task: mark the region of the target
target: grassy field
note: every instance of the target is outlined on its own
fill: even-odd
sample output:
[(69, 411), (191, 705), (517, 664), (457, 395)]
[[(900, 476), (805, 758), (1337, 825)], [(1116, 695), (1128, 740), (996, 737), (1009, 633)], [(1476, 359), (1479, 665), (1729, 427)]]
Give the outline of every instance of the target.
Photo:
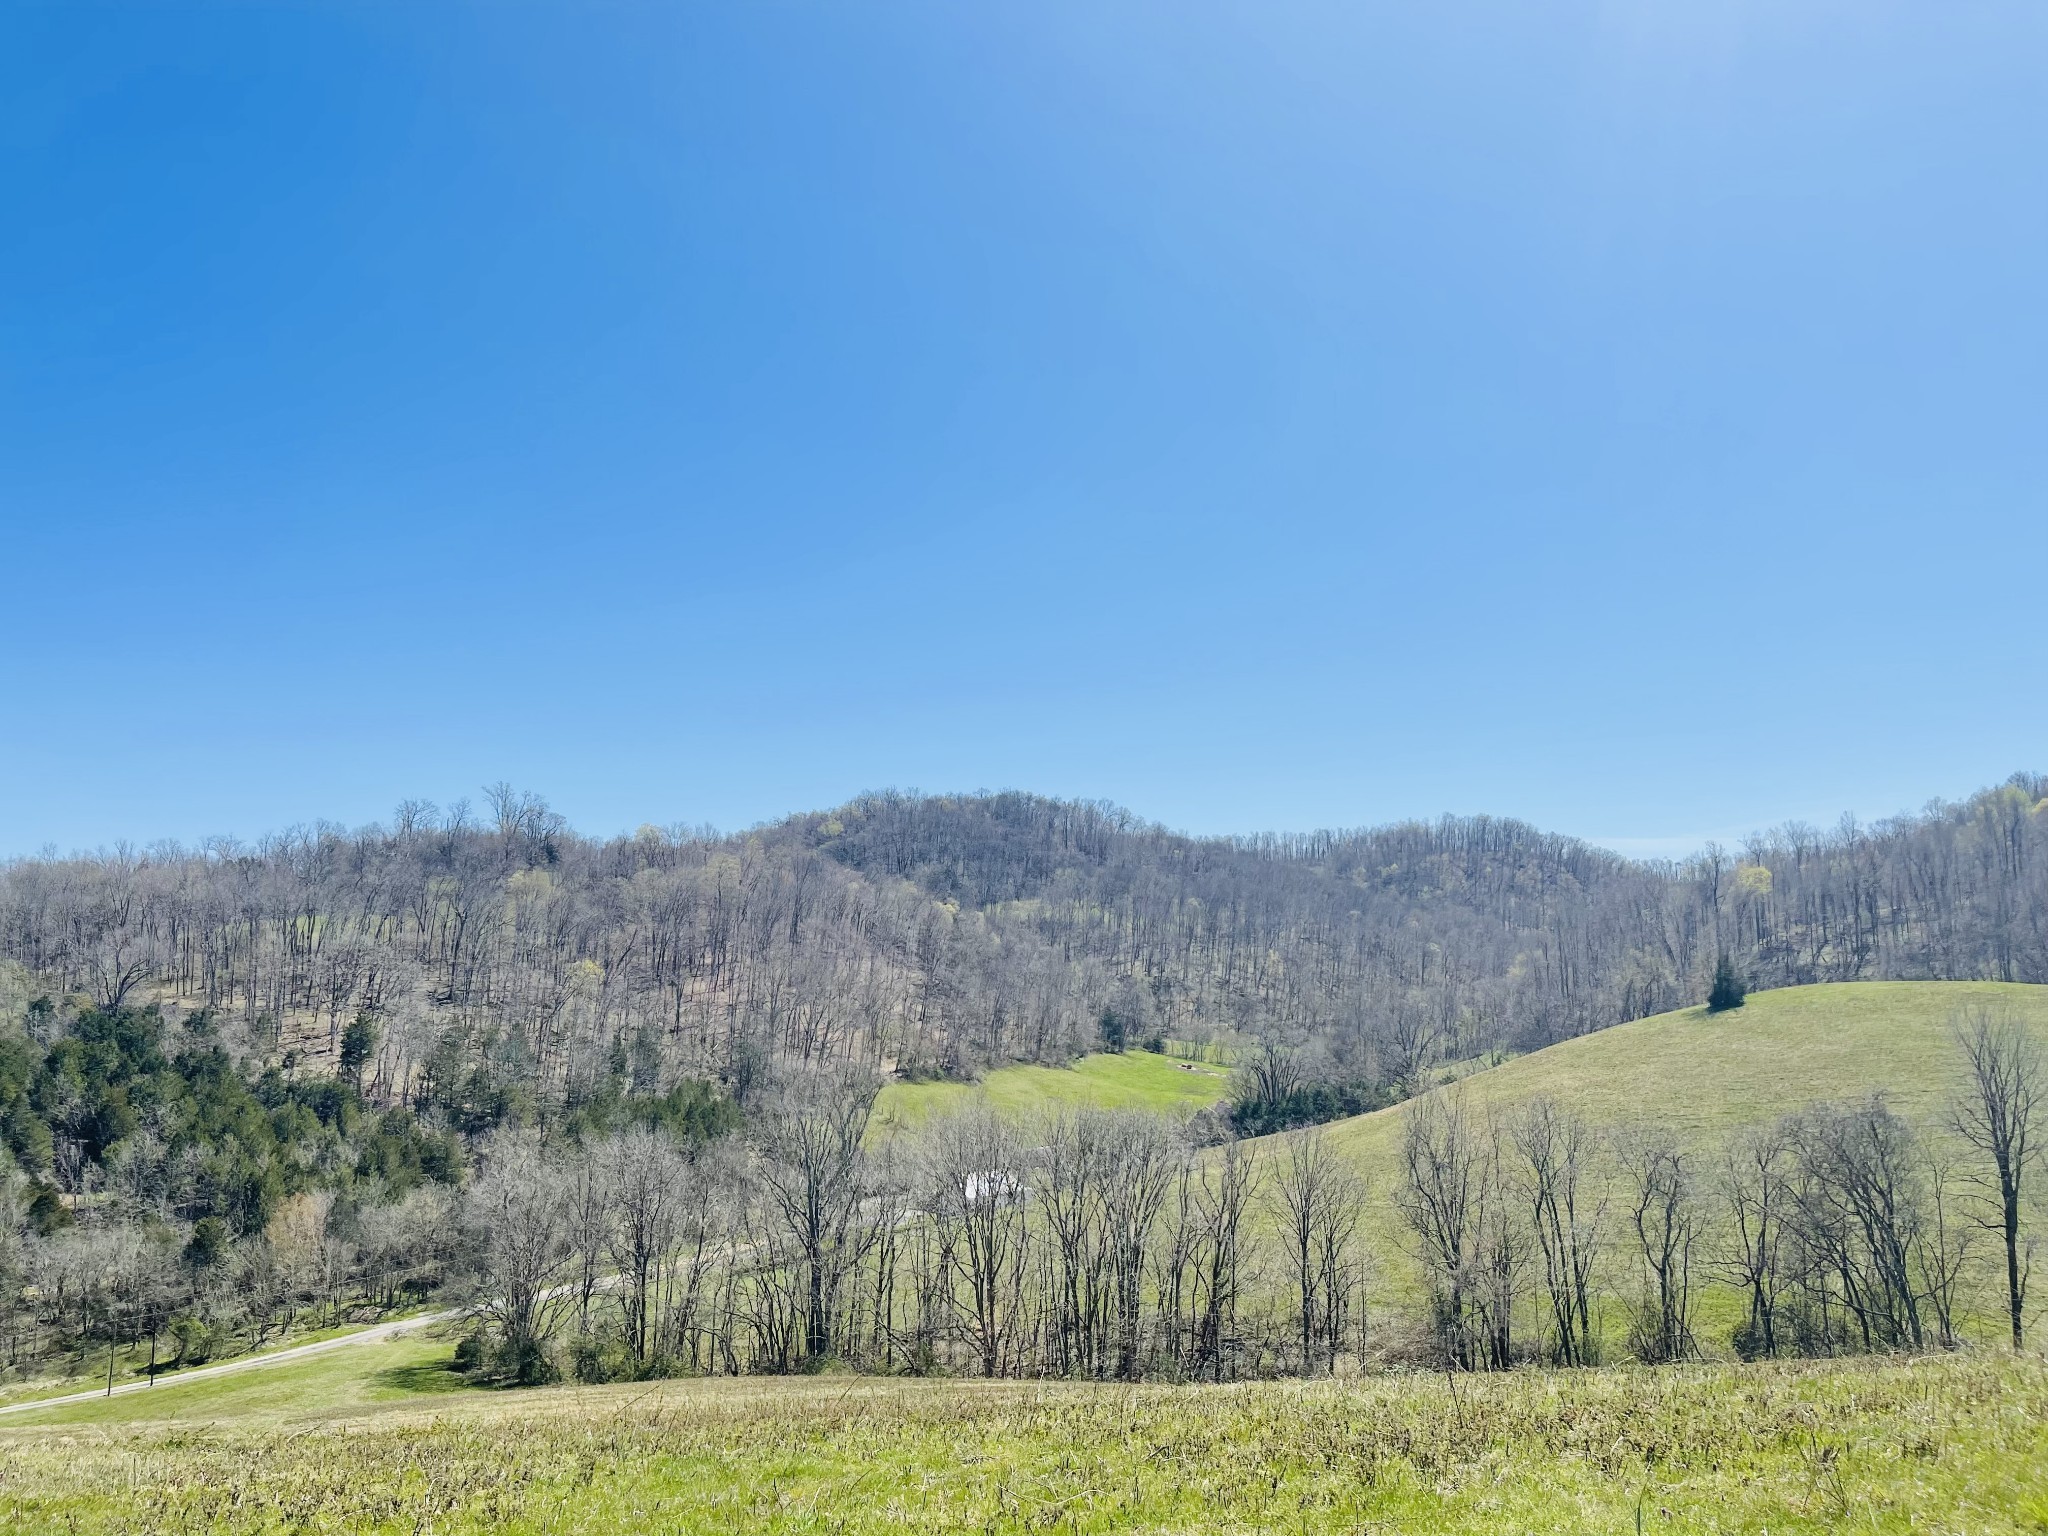
[[(68, 1362), (73, 1368), (0, 1385), (0, 1408), (31, 1400), (99, 1389), (107, 1382), (106, 1357), (102, 1351), (91, 1351)], [(251, 1363), (280, 1352), (357, 1333), (367, 1324), (353, 1323), (328, 1327), (297, 1329), (275, 1336), (261, 1348), (243, 1353), (221, 1353), (176, 1369), (167, 1364), (167, 1353), (159, 1355), (156, 1385), (167, 1387), (192, 1372), (215, 1367)], [(147, 1376), (150, 1357), (146, 1343), (134, 1342), (116, 1351), (114, 1383), (124, 1387)], [(393, 1322), (424, 1309), (407, 1309), (384, 1314), (379, 1322)]]
[[(1800, 987), (1753, 993), (1743, 1007), (1714, 1016), (1696, 1007), (1634, 1021), (1558, 1044), (1464, 1078), (1462, 1089), (1474, 1107), (1507, 1110), (1543, 1095), (1603, 1128), (1655, 1124), (1696, 1145), (1715, 1145), (1740, 1126), (1763, 1123), (1818, 1100), (1854, 1098), (1882, 1088), (1897, 1111), (1920, 1124), (1938, 1120), (1962, 1076), (1950, 1029), (1956, 1010), (1979, 1003), (2012, 1008), (2048, 1030), (2048, 986), (1975, 982), (1869, 982)], [(1340, 1122), (1330, 1133), (1364, 1168), (1389, 1177), (1398, 1153), (1403, 1107)]]
[(142, 1391), (22, 1413), (0, 1421), (0, 1428), (19, 1424), (205, 1424), (224, 1418), (311, 1419), (321, 1421), (427, 1395), (472, 1391), (466, 1378), (452, 1371), (453, 1337), (444, 1330), (383, 1339), (273, 1367), (261, 1367), (187, 1382), (171, 1376)]
[[(2048, 986), (1976, 982), (1871, 982), (1808, 986), (1753, 993), (1743, 1008), (1714, 1016), (1694, 1007), (1609, 1028), (1462, 1077), (1473, 1105), (1507, 1109), (1545, 1095), (1604, 1128), (1654, 1121), (1701, 1145), (1819, 1099), (1855, 1097), (1881, 1087), (1899, 1111), (1920, 1122), (1939, 1117), (1960, 1077), (1949, 1028), (1957, 1010), (1978, 1003), (2013, 1008), (2048, 1028)], [(1229, 1087), (1226, 1067), (1134, 1051), (1087, 1056), (1069, 1068), (1014, 1066), (991, 1071), (980, 1083), (891, 1083), (877, 1102), (877, 1124), (899, 1130), (983, 1098), (1000, 1112), (1022, 1118), (1074, 1103), (1159, 1109), (1195, 1108), (1221, 1101)], [(1391, 1169), (1403, 1110), (1397, 1108), (1343, 1122), (1331, 1132), (1369, 1170)]]
[[(1508, 1112), (1538, 1096), (1548, 1097), (1603, 1130), (1656, 1125), (1709, 1154), (1741, 1127), (1763, 1123), (1818, 1100), (1855, 1098), (1880, 1089), (1908, 1119), (1935, 1132), (1962, 1075), (1951, 1032), (1958, 1011), (1978, 1004), (2011, 1008), (2048, 1030), (2048, 986), (1975, 982), (1877, 982), (1809, 986), (1753, 993), (1744, 1007), (1713, 1016), (1695, 1007), (1623, 1024), (1461, 1076), (1460, 1091), (1474, 1109)], [(1067, 1103), (1192, 1107), (1221, 1098), (1229, 1084), (1224, 1068), (1136, 1052), (1088, 1057), (1072, 1068), (1014, 1067), (992, 1072), (982, 1084), (892, 1084), (878, 1105), (878, 1134), (912, 1126), (983, 1095), (1000, 1111), (1023, 1118)], [(1416, 1301), (1418, 1277), (1391, 1194), (1395, 1186), (1404, 1106), (1336, 1123), (1327, 1132), (1368, 1178), (1372, 1191), (1361, 1233), (1374, 1259), (1376, 1303), (1406, 1308)], [(1702, 1292), (1701, 1338), (1708, 1349), (1720, 1351), (1739, 1312), (1734, 1294), (1711, 1284)], [(1617, 1351), (1626, 1317), (1615, 1305), (1602, 1328)], [(1608, 1280), (1627, 1290), (1625, 1254), (1609, 1262)], [(1276, 1136), (1256, 1145), (1270, 1157), (1284, 1141)], [(1971, 1295), (1986, 1278), (1973, 1272)]]
[[(1571, 1040), (1462, 1078), (1458, 1090), (1474, 1110), (1507, 1113), (1542, 1095), (1604, 1130), (1662, 1127), (1706, 1154), (1734, 1133), (1820, 1100), (1856, 1098), (1881, 1089), (1898, 1112), (1934, 1134), (1962, 1075), (1950, 1029), (1958, 1009), (1981, 1003), (2012, 1008), (2048, 1031), (2048, 987), (2021, 984), (1882, 982), (1812, 986), (1753, 993), (1744, 1007), (1716, 1015), (1694, 1008), (1635, 1021)], [(1327, 1134), (1367, 1177), (1372, 1190), (1361, 1232), (1375, 1259), (1376, 1296), (1381, 1305), (1413, 1306), (1420, 1279), (1391, 1196), (1396, 1186), (1405, 1105), (1328, 1126)], [(1703, 1347), (1721, 1352), (1741, 1309), (1735, 1293), (1710, 1282), (1702, 1288), (1698, 1323)], [(1972, 1271), (1969, 1332), (1996, 1337), (1995, 1298), (1988, 1271)], [(1614, 1351), (1626, 1322), (1619, 1307), (1610, 1307), (1603, 1328)], [(1617, 1257), (1606, 1272), (1616, 1282), (1633, 1272)], [(1270, 1157), (1284, 1140), (1275, 1136), (1257, 1144)]]
[(279, 1369), (272, 1384), (223, 1383), (204, 1400), (110, 1402), (37, 1427), (0, 1427), (0, 1529), (83, 1533), (596, 1532), (1277, 1532), (1949, 1532), (1974, 1536), (2048, 1529), (2048, 1368), (1987, 1354), (1920, 1361), (1521, 1373), (1488, 1379), (1390, 1375), (1343, 1383), (1137, 1388), (835, 1378), (733, 1380), (518, 1393), (450, 1390), (445, 1341), (388, 1344), (377, 1369), (347, 1374), (338, 1359)]
[(1106, 1107), (1136, 1107), (1156, 1110), (1197, 1109), (1221, 1100), (1228, 1092), (1229, 1076), (1225, 1067), (1140, 1051), (1086, 1056), (1070, 1067), (1014, 1066), (991, 1071), (977, 1084), (949, 1082), (891, 1083), (882, 1092), (876, 1110), (877, 1124), (886, 1129), (913, 1129), (935, 1114), (962, 1107), (982, 1097), (1001, 1114), (1023, 1119), (1068, 1105), (1091, 1104)]

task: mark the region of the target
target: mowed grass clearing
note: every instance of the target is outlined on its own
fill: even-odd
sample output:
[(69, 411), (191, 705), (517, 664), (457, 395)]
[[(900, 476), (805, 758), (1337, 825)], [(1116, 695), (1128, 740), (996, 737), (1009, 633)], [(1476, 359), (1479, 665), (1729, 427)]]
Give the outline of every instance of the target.
[(1139, 1387), (835, 1378), (717, 1380), (599, 1388), (334, 1398), (335, 1381), (280, 1367), (303, 1388), (298, 1404), (216, 1401), (212, 1415), (0, 1429), (0, 1517), (10, 1529), (79, 1532), (527, 1533), (756, 1532), (878, 1536), (885, 1532), (1263, 1533), (1734, 1532), (2038, 1532), (2048, 1520), (2048, 1368), (1986, 1352), (1940, 1359), (1522, 1373), (1491, 1377), (1380, 1376), (1345, 1382)]
[(1136, 1050), (1119, 1054), (1104, 1053), (1086, 1056), (1067, 1068), (1023, 1065), (994, 1069), (976, 1084), (942, 1081), (886, 1084), (876, 1104), (876, 1124), (886, 1131), (917, 1128), (933, 1116), (984, 1101), (1000, 1115), (1023, 1121), (1066, 1107), (1084, 1105), (1169, 1111), (1199, 1109), (1223, 1100), (1230, 1087), (1227, 1067)]
[[(249, 1369), (268, 1369), (256, 1364), (269, 1356), (314, 1343), (347, 1337), (367, 1325), (346, 1324), (294, 1331), (280, 1336), (256, 1351), (240, 1354), (226, 1354), (174, 1368), (159, 1354), (157, 1379), (147, 1391), (183, 1382), (196, 1372), (227, 1366)], [(34, 1400), (96, 1390), (107, 1383), (105, 1353), (94, 1351), (73, 1358), (71, 1374), (41, 1376), (0, 1386), (0, 1409)], [(117, 1387), (128, 1387), (147, 1376), (150, 1356), (146, 1343), (134, 1341), (116, 1351), (114, 1382)], [(402, 1321), (403, 1314), (392, 1314), (381, 1321)]]
[(454, 1344), (446, 1325), (427, 1332), (389, 1337), (274, 1366), (260, 1365), (217, 1376), (189, 1379), (170, 1376), (142, 1390), (37, 1410), (27, 1409), (0, 1419), (0, 1431), (20, 1425), (203, 1425), (225, 1420), (307, 1421), (320, 1422), (426, 1396), (479, 1390), (452, 1369)]

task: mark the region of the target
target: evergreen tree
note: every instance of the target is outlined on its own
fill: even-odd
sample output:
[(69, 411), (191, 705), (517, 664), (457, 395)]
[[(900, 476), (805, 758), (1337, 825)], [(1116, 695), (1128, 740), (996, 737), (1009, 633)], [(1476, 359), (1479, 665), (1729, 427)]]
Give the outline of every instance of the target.
[(1746, 988), (1727, 954), (1723, 952), (1719, 958), (1707, 1001), (1707, 1009), (1711, 1014), (1743, 1006), (1746, 995)]
[(360, 1089), (362, 1072), (375, 1050), (378, 1037), (378, 1027), (373, 1016), (360, 1010), (343, 1030), (339, 1047), (339, 1069), (341, 1077), (351, 1085)]

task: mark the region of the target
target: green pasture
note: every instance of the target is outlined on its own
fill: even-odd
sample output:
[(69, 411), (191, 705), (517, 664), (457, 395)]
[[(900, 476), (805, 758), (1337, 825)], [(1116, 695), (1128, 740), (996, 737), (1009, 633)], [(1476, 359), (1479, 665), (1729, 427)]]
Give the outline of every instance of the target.
[[(1753, 993), (1743, 1007), (1718, 1014), (1692, 1008), (1638, 1020), (1570, 1040), (1464, 1076), (1454, 1088), (1475, 1118), (1507, 1115), (1543, 1096), (1604, 1132), (1665, 1129), (1695, 1151), (1711, 1249), (1722, 1218), (1714, 1186), (1714, 1158), (1734, 1133), (1820, 1101), (1856, 1099), (1881, 1090), (1895, 1110), (1937, 1139), (1963, 1073), (1952, 1030), (1959, 1012), (1980, 1005), (2011, 1009), (2048, 1033), (2048, 986), (1968, 982), (1875, 982), (1808, 986)], [(1382, 1307), (1413, 1308), (1420, 1300), (1420, 1275), (1395, 1203), (1405, 1104), (1324, 1127), (1323, 1131), (1369, 1184), (1361, 1236), (1372, 1257), (1374, 1301)], [(1604, 1328), (1610, 1357), (1621, 1352), (1634, 1273), (1617, 1182), (1610, 1184), (1609, 1253), (1600, 1273), (1608, 1294)], [(1697, 1323), (1702, 1348), (1722, 1353), (1743, 1309), (1739, 1296), (1715, 1282), (1706, 1264)], [(1968, 1331), (1989, 1341), (1998, 1337), (2000, 1298), (1984, 1244), (1966, 1283)], [(1254, 1144), (1268, 1176), (1289, 1138), (1277, 1135)], [(2029, 1310), (2048, 1322), (2038, 1299)]]
[(445, 1327), (350, 1346), (299, 1360), (190, 1380), (168, 1377), (145, 1389), (0, 1417), (0, 1431), (28, 1425), (205, 1425), (228, 1419), (282, 1423), (308, 1419), (323, 1420), (435, 1395), (476, 1390), (452, 1369), (454, 1338)]
[[(1459, 1089), (1473, 1110), (1507, 1112), (1543, 1096), (1601, 1128), (1655, 1127), (1697, 1146), (1717, 1145), (1737, 1128), (1764, 1123), (1815, 1102), (1884, 1092), (1895, 1110), (1919, 1124), (1937, 1123), (1963, 1079), (1952, 1031), (1958, 1013), (1975, 1005), (2011, 1009), (2048, 1031), (2048, 986), (1973, 982), (1860, 982), (1798, 987), (1752, 993), (1744, 1006), (1715, 1015), (1696, 1007), (1625, 1023), (1548, 1047), (1463, 1078)], [(1333, 1126), (1330, 1135), (1366, 1169), (1390, 1172), (1397, 1160), (1404, 1107), (1397, 1106)]]
[(1088, 1055), (1067, 1068), (1023, 1065), (994, 1069), (976, 1084), (945, 1081), (891, 1083), (884, 1088), (876, 1106), (876, 1123), (885, 1130), (914, 1129), (933, 1116), (984, 1100), (999, 1113), (1023, 1121), (1063, 1107), (1090, 1105), (1112, 1108), (1127, 1107), (1166, 1111), (1200, 1109), (1225, 1098), (1230, 1084), (1227, 1067), (1141, 1051)]

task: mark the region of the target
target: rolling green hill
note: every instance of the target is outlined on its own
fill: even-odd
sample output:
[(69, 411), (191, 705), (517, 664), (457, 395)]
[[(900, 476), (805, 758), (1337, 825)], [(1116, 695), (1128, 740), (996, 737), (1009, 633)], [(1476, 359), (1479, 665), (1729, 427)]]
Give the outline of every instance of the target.
[[(2016, 1010), (2048, 1030), (2048, 986), (1983, 982), (1861, 982), (1805, 986), (1752, 993), (1743, 1007), (1713, 1016), (1700, 1006), (1641, 1019), (1576, 1038), (1461, 1078), (1461, 1089), (1474, 1107), (1507, 1110), (1544, 1096), (1602, 1129), (1657, 1124), (1696, 1144), (1716, 1144), (1729, 1133), (1821, 1100), (1855, 1098), (1881, 1089), (1895, 1109), (1918, 1124), (1938, 1122), (1961, 1078), (1951, 1028), (1960, 1011), (1979, 1005)], [(909, 1129), (982, 1098), (1002, 1114), (1024, 1118), (1068, 1105), (1197, 1109), (1225, 1098), (1229, 1075), (1224, 1067), (1135, 1051), (1087, 1056), (1070, 1067), (1014, 1066), (991, 1071), (979, 1082), (891, 1083), (879, 1097), (875, 1121), (884, 1129)], [(1392, 1176), (1404, 1107), (1397, 1106), (1331, 1125), (1328, 1134), (1377, 1180)]]
[[(1817, 1101), (1856, 1099), (1880, 1090), (1903, 1117), (1936, 1135), (1963, 1074), (1951, 1029), (1961, 1010), (1978, 1005), (2011, 1008), (2048, 1032), (2048, 986), (1973, 982), (1872, 982), (1817, 985), (1752, 993), (1744, 1007), (1713, 1015), (1698, 1007), (1646, 1018), (1570, 1040), (1469, 1076), (1458, 1086), (1470, 1110), (1506, 1113), (1543, 1096), (1602, 1131), (1661, 1126), (1695, 1149), (1711, 1153), (1742, 1127), (1765, 1124)], [(1360, 1234), (1373, 1256), (1380, 1299), (1412, 1305), (1421, 1277), (1396, 1206), (1404, 1105), (1334, 1123), (1325, 1132), (1369, 1180), (1371, 1195)], [(1736, 1294), (1709, 1277), (1701, 1290), (1699, 1337), (1717, 1352), (1742, 1313)], [(1987, 1271), (1974, 1271), (1965, 1289), (1971, 1336), (1996, 1337), (1996, 1306)], [(1626, 1290), (1635, 1264), (1617, 1226), (1604, 1278)], [(1614, 1306), (1603, 1324), (1610, 1350), (1618, 1349), (1622, 1311)], [(1257, 1145), (1270, 1158), (1285, 1141), (1272, 1136)], [(1719, 1205), (1709, 1201), (1709, 1231), (1718, 1231)]]
[[(1474, 1107), (1508, 1110), (1543, 1095), (1603, 1129), (1654, 1123), (1695, 1144), (1716, 1143), (1739, 1127), (1762, 1123), (1816, 1101), (1859, 1097), (1881, 1089), (1898, 1112), (1918, 1124), (1938, 1120), (1961, 1078), (1951, 1025), (1959, 1010), (1978, 1005), (2012, 1008), (2048, 1030), (2048, 986), (1975, 982), (1865, 982), (1807, 986), (1752, 993), (1744, 1006), (1715, 1016), (1698, 1007), (1645, 1018), (1570, 1040), (1467, 1077), (1462, 1089)], [(1383, 1180), (1390, 1177), (1398, 1154), (1402, 1106), (1339, 1122), (1329, 1133), (1361, 1166)]]
[(876, 1123), (884, 1129), (913, 1129), (936, 1113), (963, 1107), (983, 1096), (998, 1113), (1022, 1119), (1065, 1106), (1087, 1104), (1111, 1108), (1196, 1109), (1218, 1102), (1227, 1095), (1230, 1074), (1221, 1066), (1139, 1051), (1085, 1056), (1071, 1067), (1015, 1066), (994, 1070), (976, 1084), (952, 1082), (893, 1083), (884, 1088), (876, 1107)]

